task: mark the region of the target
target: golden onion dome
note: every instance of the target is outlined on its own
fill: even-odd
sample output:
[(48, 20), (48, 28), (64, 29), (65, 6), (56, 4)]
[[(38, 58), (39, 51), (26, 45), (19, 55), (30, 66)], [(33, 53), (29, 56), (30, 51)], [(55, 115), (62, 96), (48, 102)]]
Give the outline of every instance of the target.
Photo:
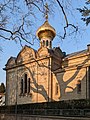
[(55, 37), (56, 33), (55, 29), (51, 26), (47, 20), (46, 20), (43, 25), (39, 27), (36, 33), (36, 36), (40, 39), (43, 37), (51, 37), (53, 39)]

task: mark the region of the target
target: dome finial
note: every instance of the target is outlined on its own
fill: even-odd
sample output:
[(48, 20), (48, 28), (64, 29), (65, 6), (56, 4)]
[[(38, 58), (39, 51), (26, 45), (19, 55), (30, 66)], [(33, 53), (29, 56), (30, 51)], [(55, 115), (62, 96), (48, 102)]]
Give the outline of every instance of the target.
[(48, 4), (46, 2), (45, 9), (45, 18), (47, 22), (48, 20), (48, 15), (49, 11)]
[(49, 24), (48, 20), (48, 16), (49, 10), (47, 2), (45, 5), (45, 9), (44, 16), (46, 20), (45, 20), (44, 24), (39, 27), (36, 33), (36, 36), (39, 38), (40, 42), (40, 47), (47, 47), (49, 49), (53, 48), (52, 47), (52, 41), (55, 36), (56, 36), (56, 32), (54, 28)]

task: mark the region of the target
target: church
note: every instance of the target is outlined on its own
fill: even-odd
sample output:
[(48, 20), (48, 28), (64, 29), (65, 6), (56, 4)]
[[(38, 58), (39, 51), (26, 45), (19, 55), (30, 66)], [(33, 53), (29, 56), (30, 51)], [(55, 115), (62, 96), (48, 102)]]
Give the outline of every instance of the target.
[(18, 53), (17, 57), (10, 57), (6, 64), (4, 69), (6, 72), (6, 95), (5, 99), (6, 101), (6, 105), (10, 105), (21, 104), (36, 103), (45, 102), (60, 101), (64, 100), (83, 99), (90, 99), (90, 45), (87, 45), (87, 49), (85, 50), (66, 55), (60, 48), (61, 47), (56, 47), (52, 48), (52, 42), (55, 36), (56, 36), (56, 32), (54, 28), (50, 25), (47, 18), (43, 25), (41, 25), (38, 29), (36, 33), (36, 35), (40, 41), (40, 47), (37, 51), (32, 48), (28, 46), (24, 46), (20, 52)]

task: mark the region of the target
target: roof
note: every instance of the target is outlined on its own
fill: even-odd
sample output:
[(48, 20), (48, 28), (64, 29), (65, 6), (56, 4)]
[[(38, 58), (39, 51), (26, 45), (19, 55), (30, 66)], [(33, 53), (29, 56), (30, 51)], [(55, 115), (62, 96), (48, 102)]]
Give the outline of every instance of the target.
[(69, 54), (67, 54), (65, 58), (64, 56), (64, 59), (67, 59), (75, 56), (82, 55), (88, 52), (86, 51), (88, 50), (83, 50), (81, 51), (76, 52)]
[(55, 29), (50, 25), (48, 21), (45, 21), (43, 25), (39, 27), (36, 33), (36, 37), (37, 35), (39, 38), (39, 33), (43, 31), (47, 31), (47, 30), (52, 32), (54, 37), (55, 37), (56, 33)]
[(53, 49), (49, 49), (49, 53), (52, 55), (54, 55), (58, 57), (63, 58), (64, 55), (61, 49), (59, 48), (61, 47), (54, 47)]

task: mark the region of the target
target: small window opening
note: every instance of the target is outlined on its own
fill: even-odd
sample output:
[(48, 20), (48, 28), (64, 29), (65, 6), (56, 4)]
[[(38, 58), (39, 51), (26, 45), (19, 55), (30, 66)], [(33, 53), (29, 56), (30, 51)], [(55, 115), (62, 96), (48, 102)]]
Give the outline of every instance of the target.
[(21, 79), (21, 94), (23, 94), (23, 79)]
[(25, 74), (25, 93), (27, 93), (27, 74)]
[(46, 46), (48, 46), (48, 39), (46, 42)]
[(45, 46), (45, 41), (43, 41), (43, 46)]
[(81, 81), (79, 79), (77, 82), (77, 93), (81, 93)]
[(30, 92), (30, 78), (28, 78), (28, 95)]
[(52, 46), (52, 44), (50, 40), (50, 49)]

